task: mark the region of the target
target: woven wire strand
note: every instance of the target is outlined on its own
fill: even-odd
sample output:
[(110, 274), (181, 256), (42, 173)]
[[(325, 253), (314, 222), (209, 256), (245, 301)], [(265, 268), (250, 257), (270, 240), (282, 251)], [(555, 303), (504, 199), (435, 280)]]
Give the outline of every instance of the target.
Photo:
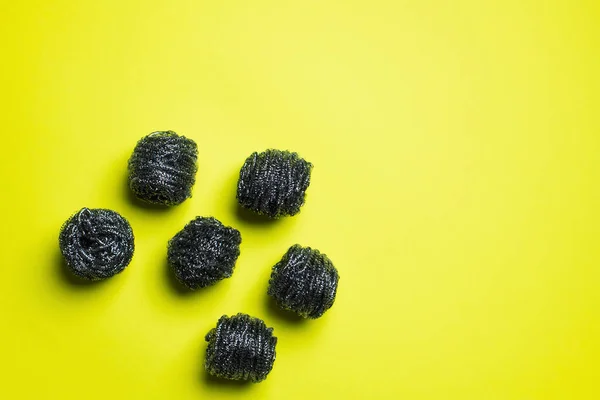
[(128, 165), (129, 174), (128, 179), (130, 188), (137, 198), (149, 203), (171, 206), (180, 204), (191, 196), (197, 170), (197, 158), (198, 152), (196, 143), (192, 140), (178, 135), (172, 131), (161, 131), (152, 133), (139, 140), (129, 160)]
[(336, 296), (339, 279), (338, 271), (327, 256), (314, 249), (296, 244), (289, 249), (280, 261), (273, 267), (269, 283), (268, 294), (273, 297), (281, 308), (292, 311), (305, 318), (319, 318), (333, 305)]
[(130, 224), (121, 215), (114, 211), (106, 209), (95, 209), (83, 208), (72, 216), (63, 224), (59, 236), (59, 244), (61, 252), (68, 266), (75, 275), (88, 280), (98, 280), (110, 277), (122, 271), (131, 261), (134, 251), (134, 236)]
[(243, 207), (261, 215), (265, 215), (271, 218), (277, 218), (296, 215), (305, 201), (305, 193), (310, 184), (312, 164), (303, 159), (293, 152), (270, 149), (260, 153), (255, 152), (247, 158), (240, 171), (237, 190), (237, 197), (239, 204)]
[(244, 380), (254, 382), (259, 382), (265, 379), (272, 369), (275, 359), (277, 338), (273, 336), (273, 328), (268, 328), (263, 320), (240, 313), (234, 316), (222, 316), (215, 327), (206, 335), (205, 339), (208, 343), (205, 361), (205, 367), (208, 373), (221, 378), (235, 380)]

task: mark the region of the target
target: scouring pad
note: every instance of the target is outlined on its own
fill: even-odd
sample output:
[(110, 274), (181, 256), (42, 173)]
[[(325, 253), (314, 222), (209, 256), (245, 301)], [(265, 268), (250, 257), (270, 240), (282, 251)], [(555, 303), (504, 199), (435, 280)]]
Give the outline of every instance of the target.
[(189, 223), (168, 242), (168, 262), (178, 280), (184, 285), (193, 290), (211, 285), (222, 279), (230, 277), (233, 272), (236, 261), (240, 253), (241, 235), (239, 231), (233, 228), (224, 226), (220, 221), (211, 217), (197, 217)]
[(63, 224), (59, 236), (59, 246), (66, 263), (73, 273), (82, 278), (89, 280), (101, 280), (112, 276), (122, 271), (131, 261), (134, 251), (134, 236), (130, 224), (120, 215), (115, 211), (104, 209), (93, 209), (83, 208), (72, 216)]
[(268, 328), (263, 321), (245, 314), (240, 313), (234, 316), (222, 316), (215, 327), (206, 335), (205, 339), (208, 343), (205, 361), (205, 367), (208, 373), (214, 376), (226, 379), (259, 382), (265, 379), (272, 369), (275, 359), (277, 338), (272, 335), (273, 328)]
[(197, 169), (197, 158), (198, 152), (196, 143), (192, 140), (178, 135), (172, 131), (161, 131), (152, 133), (139, 140), (128, 163), (129, 174), (128, 179), (130, 188), (137, 198), (149, 203), (169, 206), (178, 205), (191, 196), (191, 191), (195, 181), (195, 176)]
[(260, 153), (255, 152), (247, 158), (241, 169), (237, 189), (237, 197), (239, 204), (243, 207), (261, 215), (265, 215), (271, 218), (296, 215), (305, 201), (305, 193), (310, 183), (312, 164), (303, 159), (296, 153), (271, 149)]
[(317, 318), (321, 316), (333, 305), (336, 295), (339, 279), (339, 273), (329, 258), (315, 249), (300, 246), (296, 244), (290, 248), (280, 261), (273, 267), (269, 284), (268, 293), (283, 309), (290, 310), (305, 318)]

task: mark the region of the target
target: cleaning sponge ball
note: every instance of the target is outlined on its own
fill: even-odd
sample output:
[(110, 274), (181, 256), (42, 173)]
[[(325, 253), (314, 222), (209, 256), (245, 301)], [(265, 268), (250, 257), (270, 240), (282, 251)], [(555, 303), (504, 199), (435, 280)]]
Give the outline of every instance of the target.
[(240, 205), (259, 214), (274, 218), (278, 218), (282, 216), (292, 216), (298, 213), (305, 200), (305, 193), (310, 183), (312, 164), (299, 157), (297, 153), (292, 153), (288, 151), (271, 150), (260, 153), (254, 153), (247, 158), (241, 169), (237, 189), (237, 198)]
[(211, 285), (220, 280), (231, 276), (237, 259), (240, 253), (241, 235), (239, 231), (233, 228), (224, 226), (220, 221), (211, 217), (197, 217), (189, 223), (168, 242), (168, 262), (178, 280), (184, 285), (193, 290)]
[(115, 211), (104, 209), (93, 209), (83, 208), (68, 219), (63, 225), (59, 235), (59, 246), (66, 263), (73, 273), (87, 280), (98, 280), (110, 277), (122, 271), (131, 261), (134, 251), (134, 236), (130, 224), (120, 215)]
[(150, 203), (170, 206), (180, 204), (191, 196), (191, 191), (195, 181), (195, 176), (197, 169), (197, 156), (198, 152), (196, 143), (192, 140), (178, 135), (172, 131), (154, 132), (139, 140), (128, 163), (129, 175), (128, 179), (130, 188), (137, 198)]
[(209, 374), (225, 379), (240, 380), (248, 380), (254, 382), (259, 382), (265, 379), (273, 367), (276, 354), (275, 350), (277, 338), (272, 335), (273, 328), (268, 328), (262, 320), (241, 313), (234, 316), (222, 316), (215, 327), (206, 335), (205, 339), (208, 343), (205, 361), (205, 368)]
[(335, 300), (339, 279), (339, 273), (329, 258), (317, 250), (295, 244), (289, 249), (280, 262), (273, 267), (268, 290), (268, 294), (284, 309), (290, 310), (305, 318), (317, 318), (323, 315), (333, 304)]

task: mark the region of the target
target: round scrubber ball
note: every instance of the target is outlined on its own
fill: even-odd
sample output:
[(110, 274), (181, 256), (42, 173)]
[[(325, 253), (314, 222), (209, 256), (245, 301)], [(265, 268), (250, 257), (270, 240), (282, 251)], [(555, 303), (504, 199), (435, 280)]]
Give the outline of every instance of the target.
[(298, 213), (305, 200), (305, 193), (310, 183), (312, 164), (299, 157), (297, 153), (270, 149), (261, 153), (254, 153), (247, 158), (241, 169), (237, 189), (237, 198), (240, 205), (259, 214), (274, 218), (278, 218), (282, 216), (292, 216)]
[(231, 317), (223, 316), (219, 319), (217, 326), (206, 335), (205, 339), (208, 343), (205, 362), (205, 368), (211, 375), (226, 379), (239, 380), (248, 380), (256, 383), (264, 380), (272, 369), (275, 359), (277, 338), (272, 335), (273, 328), (268, 328), (262, 320), (241, 313)]
[(115, 211), (104, 209), (93, 209), (83, 208), (68, 219), (62, 227), (59, 237), (59, 246), (66, 263), (73, 273), (85, 279), (92, 280), (98, 280), (110, 277), (122, 271), (131, 261), (134, 251), (134, 236), (130, 224), (120, 215)]
[(334, 303), (339, 280), (339, 273), (329, 258), (317, 250), (295, 244), (289, 249), (280, 262), (276, 264), (273, 268), (269, 284), (268, 293), (283, 309), (290, 310), (305, 318), (317, 318), (323, 315)]
[(178, 135), (172, 131), (154, 132), (139, 140), (128, 163), (129, 174), (128, 179), (130, 188), (137, 198), (150, 203), (170, 206), (179, 204), (191, 196), (191, 191), (195, 181), (195, 176), (197, 169), (197, 158), (198, 152), (196, 143), (192, 140)]
[(233, 228), (224, 226), (220, 221), (211, 217), (197, 217), (189, 223), (168, 242), (168, 262), (178, 280), (184, 285), (193, 290), (211, 285), (222, 279), (230, 277), (233, 272), (236, 261), (240, 253), (241, 235), (239, 231)]

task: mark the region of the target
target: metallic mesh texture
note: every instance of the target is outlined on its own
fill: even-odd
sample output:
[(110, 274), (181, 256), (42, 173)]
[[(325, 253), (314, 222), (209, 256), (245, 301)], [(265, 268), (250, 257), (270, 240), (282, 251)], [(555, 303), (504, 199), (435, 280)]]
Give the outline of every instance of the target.
[(273, 328), (268, 328), (262, 320), (241, 313), (234, 316), (222, 316), (215, 327), (206, 335), (205, 339), (208, 343), (205, 361), (205, 368), (209, 374), (225, 379), (240, 380), (248, 380), (256, 383), (265, 379), (273, 367), (276, 354), (275, 350), (277, 338), (272, 335)]
[(297, 153), (270, 149), (260, 153), (254, 153), (247, 158), (241, 169), (237, 189), (237, 198), (240, 205), (259, 214), (274, 218), (285, 216), (292, 216), (298, 213), (305, 200), (305, 193), (310, 183), (312, 164), (299, 157)]
[(295, 244), (290, 248), (280, 261), (273, 267), (269, 283), (268, 294), (273, 297), (281, 308), (293, 311), (304, 318), (317, 318), (323, 315), (334, 303), (339, 280), (339, 273), (329, 258), (317, 250)]
[(138, 199), (151, 203), (171, 206), (179, 204), (191, 196), (191, 191), (195, 181), (195, 176), (197, 169), (197, 144), (192, 140), (171, 131), (152, 133), (139, 140), (128, 163), (129, 177), (129, 187)]
[(98, 280), (110, 277), (122, 271), (131, 261), (134, 251), (134, 236), (130, 223), (115, 211), (104, 209), (93, 209), (83, 208), (68, 219), (62, 226), (59, 236), (59, 246), (66, 263), (73, 273), (87, 280)]
[(211, 285), (220, 280), (231, 276), (237, 259), (240, 253), (241, 235), (239, 231), (233, 228), (224, 226), (220, 221), (211, 217), (196, 217), (171, 239), (168, 244), (168, 262), (178, 280), (184, 285), (193, 290)]

